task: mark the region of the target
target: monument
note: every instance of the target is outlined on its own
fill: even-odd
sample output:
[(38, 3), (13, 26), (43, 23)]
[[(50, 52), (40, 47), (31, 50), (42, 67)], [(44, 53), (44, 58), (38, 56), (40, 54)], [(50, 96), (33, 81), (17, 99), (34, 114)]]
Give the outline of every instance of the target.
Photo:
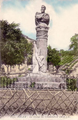
[(46, 8), (43, 4), (41, 7), (41, 13), (36, 12), (35, 18), (36, 30), (36, 42), (34, 42), (34, 46), (33, 61), (33, 73), (41, 72), (46, 73), (47, 71), (47, 47), (48, 35), (48, 31), (49, 27), (48, 27), (50, 19), (49, 15), (46, 13), (45, 12)]
[(43, 89), (47, 88), (54, 89), (66, 89), (66, 78), (60, 75), (56, 74), (55, 75), (53, 74), (49, 74), (51, 73), (47, 72), (47, 49), (48, 33), (49, 27), (48, 27), (50, 19), (49, 15), (46, 13), (45, 12), (46, 8), (43, 4), (41, 7), (41, 13), (38, 13), (38, 11), (35, 15), (36, 32), (36, 40), (34, 42), (33, 60), (33, 71), (29, 73), (24, 77), (18, 77), (18, 82), (14, 84), (19, 87), (16, 88), (30, 88), (32, 87), (38, 89)]

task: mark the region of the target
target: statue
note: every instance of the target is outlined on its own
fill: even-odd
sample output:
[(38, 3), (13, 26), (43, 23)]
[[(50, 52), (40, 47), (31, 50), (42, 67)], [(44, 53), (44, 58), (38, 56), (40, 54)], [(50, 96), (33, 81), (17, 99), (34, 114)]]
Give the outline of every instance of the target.
[(45, 13), (46, 8), (43, 4), (41, 7), (41, 13), (36, 12), (35, 18), (35, 22), (36, 26), (45, 25), (43, 26), (49, 25), (49, 15)]
[(35, 17), (36, 31), (36, 42), (34, 43), (34, 47), (33, 62), (33, 72), (37, 72), (35, 73), (40, 72), (45, 72), (43, 73), (47, 72), (47, 45), (48, 35), (48, 31), (49, 27), (48, 27), (50, 19), (48, 14), (46, 13), (45, 12), (46, 8), (43, 4), (41, 7), (41, 13), (37, 12), (36, 11)]

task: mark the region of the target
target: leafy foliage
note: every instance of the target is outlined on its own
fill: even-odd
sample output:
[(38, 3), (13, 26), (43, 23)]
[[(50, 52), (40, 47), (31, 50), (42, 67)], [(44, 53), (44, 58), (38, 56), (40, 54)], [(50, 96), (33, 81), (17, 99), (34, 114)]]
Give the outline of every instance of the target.
[(27, 50), (26, 48), (27, 52), (27, 56), (26, 54), (27, 58), (27, 63), (28, 65), (32, 64), (32, 60), (33, 50), (33, 44), (32, 43), (28, 43), (27, 48), (26, 46)]
[(77, 90), (76, 83), (76, 79), (74, 78), (67, 78), (66, 83), (67, 81), (67, 88), (68, 90), (72, 90), (73, 92), (73, 90)]
[(60, 53), (61, 60), (60, 65), (64, 65), (64, 64), (72, 62), (74, 60), (74, 56), (72, 52), (73, 51), (65, 50), (67, 51), (61, 50), (59, 51)]
[(27, 58), (27, 65), (31, 65), (32, 63), (32, 54), (29, 54)]
[(72, 36), (71, 40), (71, 44), (69, 45), (69, 49), (73, 51), (74, 55), (78, 55), (78, 34), (74, 34), (76, 35)]
[(14, 83), (17, 79), (18, 78), (14, 78), (12, 79), (6, 76), (2, 76), (4, 77), (0, 77), (0, 86), (3, 87), (7, 87), (12, 84), (14, 84)]
[(30, 86), (32, 88), (36, 87), (35, 86), (35, 82), (32, 82)]
[(2, 34), (1, 45), (2, 49), (1, 47), (1, 53), (2, 63), (9, 65), (11, 65), (20, 64), (24, 62), (25, 58), (25, 55), (27, 58), (27, 55), (31, 53), (32, 49), (31, 51), (32, 47), (32, 44), (29, 44), (28, 41), (27, 41), (19, 28), (19, 24), (11, 23), (10, 25), (7, 21), (3, 21), (2, 19), (1, 24), (1, 30)]
[(59, 53), (59, 51), (58, 51), (54, 48), (53, 50), (50, 45), (49, 47), (48, 45), (48, 54), (47, 58), (48, 64), (53, 64), (53, 65), (57, 67), (55, 68), (58, 68), (60, 64), (59, 64), (61, 60)]
[(67, 56), (63, 56), (61, 61), (60, 64), (60, 65), (64, 65), (64, 64), (72, 62), (73, 58), (73, 56), (71, 55), (65, 55)]
[[(65, 67), (65, 71), (66, 71), (66, 73), (68, 73), (69, 74), (71, 71), (72, 66), (77, 62), (74, 62), (75, 60), (78, 59), (77, 54), (78, 54), (78, 34), (75, 34), (74, 36), (71, 37), (71, 42), (69, 46), (69, 50), (67, 50), (66, 51), (62, 49), (62, 50), (60, 50), (61, 62), (60, 62), (60, 65), (67, 65), (68, 67)], [(68, 71), (70, 71), (68, 72)], [(72, 65), (71, 65), (72, 64)], [(70, 67), (69, 66), (70, 66)], [(69, 69), (70, 68), (70, 69)]]

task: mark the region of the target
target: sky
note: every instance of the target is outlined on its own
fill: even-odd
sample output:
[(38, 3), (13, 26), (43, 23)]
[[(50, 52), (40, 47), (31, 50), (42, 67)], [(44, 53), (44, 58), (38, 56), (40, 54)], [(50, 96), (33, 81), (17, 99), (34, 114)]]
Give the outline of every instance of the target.
[(40, 12), (41, 6), (41, 5), (45, 5), (46, 7), (46, 14), (47, 12), (50, 16), (50, 21), (48, 35), (48, 45), (49, 45), (53, 48), (55, 48), (59, 50), (61, 49), (68, 50), (70, 43), (70, 41), (71, 37), (78, 33), (78, 0), (0, 0), (0, 19), (3, 20), (7, 20), (9, 24), (10, 23), (15, 22), (20, 24), (20, 26), (19, 26), (23, 34), (24, 34), (30, 38), (35, 39), (36, 39), (35, 20), (35, 14), (36, 12)]

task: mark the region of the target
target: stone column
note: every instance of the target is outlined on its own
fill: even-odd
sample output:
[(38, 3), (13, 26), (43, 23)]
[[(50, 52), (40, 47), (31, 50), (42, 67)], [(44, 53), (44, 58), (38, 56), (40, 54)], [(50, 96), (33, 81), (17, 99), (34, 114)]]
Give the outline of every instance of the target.
[(47, 48), (48, 34), (48, 29), (50, 29), (46, 26), (47, 27), (43, 26), (44, 27), (40, 26), (37, 26), (36, 29), (36, 36), (37, 44), (37, 48), (39, 51), (39, 56), (43, 56), (43, 58), (40, 62), (42, 63), (40, 63), (41, 65), (39, 69), (39, 71), (44, 72), (44, 73), (47, 72)]

